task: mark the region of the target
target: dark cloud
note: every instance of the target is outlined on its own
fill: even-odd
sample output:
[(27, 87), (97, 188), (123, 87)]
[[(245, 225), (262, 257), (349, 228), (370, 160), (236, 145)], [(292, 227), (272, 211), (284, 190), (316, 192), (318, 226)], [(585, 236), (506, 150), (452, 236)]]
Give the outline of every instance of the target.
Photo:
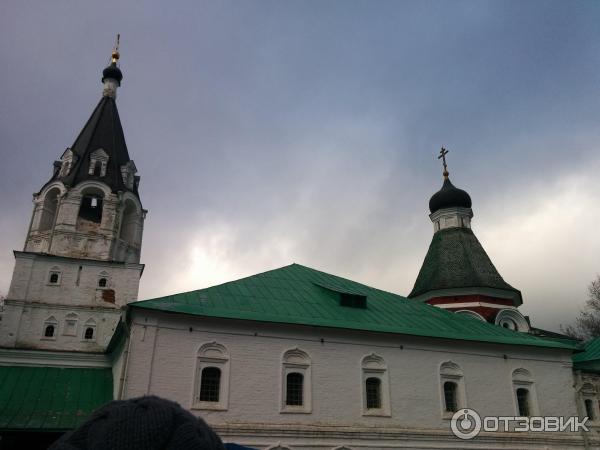
[[(442, 143), (450, 148), (450, 171), (456, 184), (468, 190), (474, 199), (475, 228), (505, 279), (524, 290), (525, 309), (537, 324), (553, 327), (572, 318), (585, 296), (585, 285), (600, 269), (600, 239), (591, 224), (598, 223), (598, 139), (600, 51), (599, 5), (587, 2), (364, 2), (138, 2), (4, 2), (0, 8), (0, 49), (4, 68), (0, 74), (4, 93), (0, 108), (2, 219), (3, 236), (0, 242), (0, 290), (7, 291), (12, 269), (11, 250), (21, 248), (31, 210), (30, 195), (50, 176), (51, 164), (74, 139), (100, 96), (100, 75), (117, 31), (122, 34), (122, 68), (125, 77), (117, 98), (129, 148), (142, 177), (142, 199), (149, 212), (145, 230), (143, 260), (147, 265), (140, 292), (143, 298), (199, 287), (296, 261), (400, 293), (409, 292), (432, 235), (426, 207), (429, 196), (442, 184), (435, 153)], [(531, 242), (528, 232), (548, 240)]]

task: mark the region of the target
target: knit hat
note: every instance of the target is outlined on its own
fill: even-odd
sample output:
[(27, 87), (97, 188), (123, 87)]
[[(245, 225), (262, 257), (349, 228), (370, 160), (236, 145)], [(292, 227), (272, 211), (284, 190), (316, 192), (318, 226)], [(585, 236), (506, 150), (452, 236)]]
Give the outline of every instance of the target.
[(153, 396), (146, 396), (123, 401), (112, 401), (94, 412), (90, 419), (78, 428), (64, 435), (49, 448), (49, 450), (98, 450), (102, 449), (125, 450), (143, 449), (148, 450), (183, 450), (187, 449), (202, 450), (225, 450), (218, 435), (200, 418), (183, 409), (179, 404)]

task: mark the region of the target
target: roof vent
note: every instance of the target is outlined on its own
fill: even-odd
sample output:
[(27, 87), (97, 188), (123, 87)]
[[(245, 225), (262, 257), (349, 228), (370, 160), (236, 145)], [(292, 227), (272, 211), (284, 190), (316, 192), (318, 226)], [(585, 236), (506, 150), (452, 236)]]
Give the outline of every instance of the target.
[(343, 306), (349, 307), (366, 309), (367, 305), (367, 297), (363, 295), (354, 294), (346, 293), (340, 293), (340, 305)]

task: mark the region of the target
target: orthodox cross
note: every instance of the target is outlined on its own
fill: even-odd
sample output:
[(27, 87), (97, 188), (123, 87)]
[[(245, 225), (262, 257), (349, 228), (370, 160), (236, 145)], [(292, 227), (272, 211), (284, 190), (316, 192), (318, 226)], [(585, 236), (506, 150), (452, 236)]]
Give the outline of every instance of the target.
[(449, 174), (448, 169), (447, 171), (446, 155), (448, 154), (448, 150), (447, 150), (443, 147), (441, 147), (440, 154), (437, 159), (442, 159), (444, 171), (443, 170), (443, 175), (445, 179), (447, 179)]
[(120, 34), (117, 34), (117, 37), (115, 46), (111, 56), (112, 58), (112, 63), (116, 63), (120, 56), (119, 52)]

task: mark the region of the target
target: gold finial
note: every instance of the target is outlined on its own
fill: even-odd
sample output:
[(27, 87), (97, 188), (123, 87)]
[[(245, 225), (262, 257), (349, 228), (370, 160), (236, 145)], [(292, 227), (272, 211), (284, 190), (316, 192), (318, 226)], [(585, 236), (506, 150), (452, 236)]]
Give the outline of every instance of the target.
[(112, 63), (116, 64), (120, 56), (119, 49), (120, 34), (117, 34), (117, 36), (116, 43), (111, 56), (112, 60)]
[(444, 171), (443, 172), (444, 179), (448, 179), (449, 173), (447, 169), (446, 156), (447, 153), (448, 155), (448, 150), (447, 150), (443, 147), (441, 147), (440, 154), (437, 159), (442, 159)]

